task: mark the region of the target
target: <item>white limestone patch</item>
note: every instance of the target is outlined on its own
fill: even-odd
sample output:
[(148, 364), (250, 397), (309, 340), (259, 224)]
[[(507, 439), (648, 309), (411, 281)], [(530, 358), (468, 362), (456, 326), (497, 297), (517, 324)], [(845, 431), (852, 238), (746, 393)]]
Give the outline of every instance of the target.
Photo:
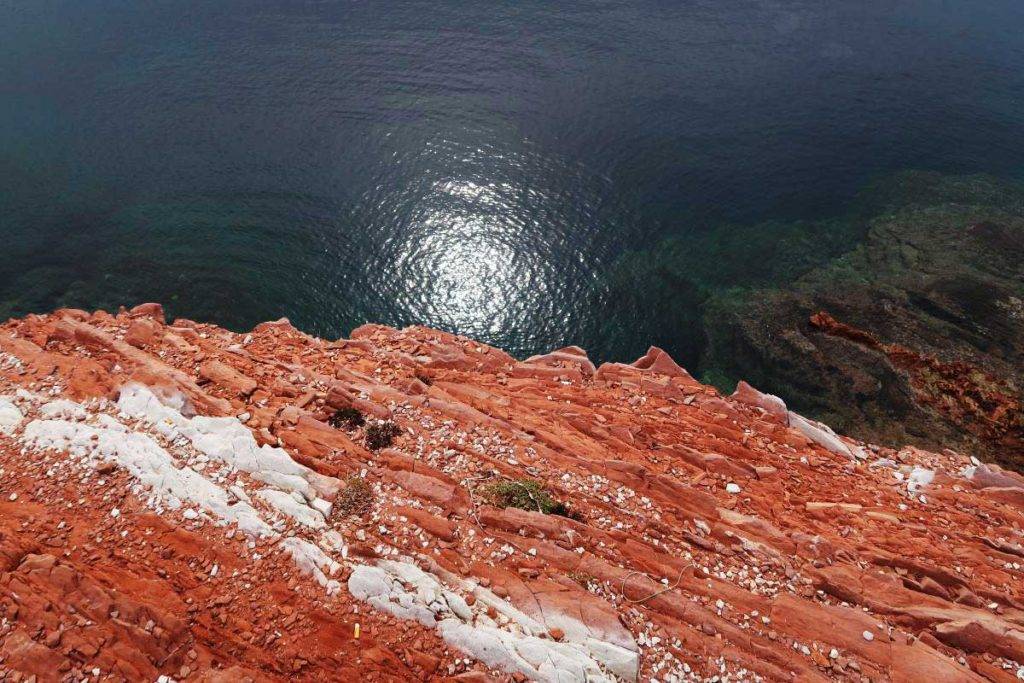
[(170, 440), (185, 436), (196, 450), (213, 459), (228, 464), (234, 469), (249, 473), (255, 478), (286, 491), (295, 491), (311, 502), (318, 497), (332, 499), (342, 484), (337, 479), (319, 474), (293, 460), (285, 450), (267, 445), (259, 446), (248, 428), (234, 417), (186, 417), (174, 407), (166, 405), (148, 388), (140, 385), (130, 385), (122, 388), (118, 402), (119, 409), (127, 415), (152, 422), (156, 430)]
[(635, 643), (629, 648), (610, 642), (587, 636), (584, 641), (592, 656), (603, 664), (607, 670), (626, 681), (634, 681), (638, 678), (640, 666), (639, 652)]
[(0, 370), (14, 370), (19, 372), (24, 369), (24, 365), (20, 358), (6, 352), (0, 351)]
[(318, 584), (325, 588), (329, 595), (333, 595), (340, 591), (341, 586), (340, 582), (331, 578), (342, 567), (313, 543), (297, 537), (287, 537), (281, 543), (282, 549), (289, 554), (300, 571), (314, 577)]
[(104, 428), (116, 431), (125, 432), (131, 431), (128, 429), (129, 428), (106, 413), (97, 413), (94, 418), (95, 424)]
[(566, 642), (573, 642), (583, 646), (589, 652), (591, 657), (601, 663), (605, 668), (624, 680), (635, 680), (639, 670), (639, 649), (629, 633), (623, 629), (619, 637), (603, 634), (604, 640), (597, 638), (590, 628), (571, 616), (552, 610), (544, 610), (544, 624), (537, 621), (488, 589), (476, 585), (473, 591), (479, 603), (485, 607), (489, 606), (515, 624), (527, 635), (544, 634), (554, 627), (562, 628)]
[(171, 508), (179, 507), (183, 501), (194, 504), (229, 523), (237, 523), (240, 530), (249, 535), (272, 536), (277, 535), (250, 505), (233, 499), (225, 490), (191, 468), (176, 466), (171, 455), (148, 435), (63, 420), (32, 420), (25, 428), (23, 439), (26, 444), (35, 449), (65, 451), (80, 458), (112, 461), (124, 468), (144, 485), (166, 500)]
[[(348, 579), (348, 588), (353, 596), (399, 618), (415, 620), (427, 627), (436, 627), (446, 642), (491, 666), (512, 673), (520, 672), (532, 680), (556, 683), (625, 680), (635, 680), (639, 670), (639, 654), (634, 642), (632, 649), (596, 638), (582, 625), (567, 617), (565, 622), (565, 638), (561, 643), (542, 636), (548, 629), (491, 592), (477, 586), (475, 610), (457, 593), (444, 585), (438, 578), (409, 562), (379, 560), (375, 566), (358, 565)], [(493, 607), (502, 617), (502, 624), (487, 616), (486, 607)]]
[(16, 430), (23, 420), (24, 416), (19, 408), (7, 397), (0, 396), (0, 434), (11, 434)]
[(850, 447), (829, 427), (822, 423), (810, 420), (790, 410), (789, 414), (789, 425), (799, 431), (809, 439), (827, 450), (854, 460), (867, 458), (867, 454), (859, 447)]
[(534, 680), (553, 683), (583, 683), (615, 680), (601, 669), (595, 660), (584, 650), (574, 643), (562, 643), (523, 634), (517, 634), (492, 626), (482, 625), (474, 626), (450, 617), (440, 622), (438, 630), (446, 642), (478, 659), (488, 665), (511, 673), (519, 672)]
[(935, 471), (915, 465), (907, 478), (907, 490), (910, 495), (914, 495), (921, 489), (928, 486), (933, 482), (935, 475)]
[(256, 495), (276, 510), (303, 525), (313, 529), (320, 529), (327, 525), (322, 513), (306, 504), (297, 493), (291, 493), (269, 488), (257, 490)]
[[(31, 416), (18, 438), (29, 449), (68, 453), (68, 462), (91, 472), (99, 461), (114, 462), (150, 491), (148, 504), (156, 510), (186, 508), (181, 514), (190, 521), (207, 515), (222, 524), (236, 523), (245, 535), (279, 538), (280, 521), (272, 527), (254, 505), (241, 480), (233, 484), (225, 483), (224, 469), (212, 479), (202, 474), (200, 465), (186, 466), (189, 461), (216, 459), (227, 465), (227, 470), (241, 470), (276, 488), (264, 487), (252, 493), (273, 508), (308, 528), (323, 529), (331, 509), (330, 502), (316, 496), (317, 490), (330, 491), (337, 480), (319, 475), (293, 461), (284, 449), (258, 448), (248, 429), (234, 418), (185, 417), (178, 409), (183, 403), (172, 396), (159, 399), (148, 388), (136, 385), (123, 391), (118, 418), (102, 411), (110, 406), (104, 400), (81, 404), (62, 398), (49, 399), (19, 389), (16, 399), (0, 395), (0, 433), (13, 434)], [(331, 595), (341, 590), (341, 583), (332, 577), (341, 566), (316, 544), (294, 535), (281, 539), (280, 546), (301, 572), (311, 576)], [(122, 422), (130, 416), (140, 420), (139, 426)], [(154, 433), (167, 439), (166, 446), (153, 437)], [(138, 494), (141, 490), (133, 485), (132, 492)], [(330, 532), (343, 544), (337, 532)]]
[(88, 416), (88, 411), (80, 404), (70, 400), (64, 399), (58, 399), (39, 406), (39, 413), (42, 417), (49, 418), (59, 418), (83, 420)]
[(414, 594), (405, 590), (401, 583), (391, 574), (382, 568), (363, 565), (355, 568), (348, 581), (348, 587), (351, 594), (356, 598), (367, 602), (378, 609), (389, 612), (398, 618), (417, 621), (426, 627), (433, 628), (437, 625), (436, 617), (438, 613), (443, 613), (446, 607), (436, 602), (433, 609), (417, 600)]

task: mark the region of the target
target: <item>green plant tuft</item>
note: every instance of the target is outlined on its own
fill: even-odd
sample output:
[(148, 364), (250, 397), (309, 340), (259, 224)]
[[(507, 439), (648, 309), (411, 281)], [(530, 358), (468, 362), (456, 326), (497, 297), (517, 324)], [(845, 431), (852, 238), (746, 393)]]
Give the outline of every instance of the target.
[(483, 497), (488, 503), (496, 507), (505, 508), (512, 507), (530, 511), (534, 511), (577, 519), (581, 519), (579, 513), (575, 512), (566, 504), (553, 498), (542, 483), (534, 480), (526, 479), (499, 481), (491, 484), (483, 490)]

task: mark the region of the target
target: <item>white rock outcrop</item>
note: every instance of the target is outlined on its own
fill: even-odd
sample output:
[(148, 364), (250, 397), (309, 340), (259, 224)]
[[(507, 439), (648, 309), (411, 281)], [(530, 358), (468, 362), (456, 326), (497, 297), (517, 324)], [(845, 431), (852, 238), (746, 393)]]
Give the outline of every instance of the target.
[[(414, 620), (428, 627), (435, 628), (449, 644), (491, 666), (512, 673), (522, 673), (532, 680), (548, 682), (588, 682), (636, 679), (639, 669), (639, 654), (635, 642), (629, 647), (596, 638), (586, 627), (567, 616), (550, 615), (564, 630), (564, 641), (558, 642), (546, 637), (548, 627), (539, 623), (490, 591), (467, 583), (460, 588), (472, 589), (477, 599), (474, 609), (455, 591), (447, 587), (434, 575), (424, 571), (411, 562), (380, 560), (374, 565), (357, 565), (347, 582), (353, 596), (399, 618)], [(486, 615), (487, 607), (493, 607), (499, 615), (498, 622)]]
[(122, 388), (118, 402), (119, 409), (127, 415), (153, 423), (155, 429), (169, 439), (186, 437), (196, 450), (215, 460), (226, 463), (234, 469), (249, 473), (256, 478), (282, 489), (297, 491), (310, 501), (318, 497), (332, 499), (342, 484), (337, 479), (321, 475), (294, 461), (284, 449), (265, 445), (259, 446), (250, 431), (235, 417), (186, 417), (177, 409), (166, 404), (146, 387), (135, 384)]
[(845, 456), (852, 460), (862, 460), (867, 458), (867, 454), (861, 448), (849, 446), (829, 427), (825, 424), (808, 419), (790, 410), (789, 414), (789, 426), (796, 429), (813, 442), (834, 453)]
[(0, 397), (0, 434), (12, 434), (20, 424), (24, 417), (17, 405), (7, 397)]
[(314, 577), (318, 584), (325, 588), (330, 596), (336, 593), (342, 588), (340, 582), (331, 578), (342, 566), (329, 557), (323, 550), (313, 543), (297, 537), (288, 537), (281, 541), (282, 550), (290, 555), (299, 570)]
[[(221, 524), (235, 523), (248, 536), (280, 538), (281, 534), (252, 503), (254, 497), (306, 528), (322, 529), (331, 504), (315, 495), (319, 489), (330, 492), (336, 480), (324, 477), (293, 461), (284, 449), (257, 446), (249, 431), (234, 418), (190, 418), (181, 414), (173, 399), (164, 404), (146, 387), (134, 385), (122, 391), (119, 419), (90, 404), (84, 405), (63, 398), (47, 402), (32, 394), (17, 397), (36, 418), (28, 421), (18, 438), (28, 449), (66, 452), (91, 471), (98, 462), (111, 462), (124, 469), (143, 486), (148, 488), (157, 510), (187, 507), (183, 514), (186, 519), (196, 519), (204, 514)], [(331, 595), (342, 589), (340, 582), (332, 578), (342, 566), (313, 542), (290, 534), (280, 540), (280, 547), (303, 573), (310, 575)], [(194, 468), (185, 463), (190, 457), (217, 460), (230, 470), (243, 471), (267, 486), (246, 492), (241, 481), (234, 484), (224, 483), (223, 472), (208, 478), (198, 465)], [(11, 399), (0, 396), (0, 432), (13, 435), (26, 420), (24, 411)], [(129, 417), (141, 420), (140, 424), (125, 423)], [(167, 447), (157, 441), (160, 436), (167, 440)], [(189, 444), (195, 451), (186, 452)]]
[(168, 501), (169, 508), (180, 507), (183, 502), (194, 504), (228, 523), (237, 523), (240, 530), (250, 535), (267, 536), (276, 535), (271, 528), (250, 505), (240, 501), (234, 501), (228, 492), (191, 468), (177, 466), (170, 454), (148, 435), (96, 426), (76, 421), (44, 419), (30, 421), (25, 428), (22, 440), (34, 449), (65, 451), (80, 458), (111, 461), (124, 468), (143, 484)]

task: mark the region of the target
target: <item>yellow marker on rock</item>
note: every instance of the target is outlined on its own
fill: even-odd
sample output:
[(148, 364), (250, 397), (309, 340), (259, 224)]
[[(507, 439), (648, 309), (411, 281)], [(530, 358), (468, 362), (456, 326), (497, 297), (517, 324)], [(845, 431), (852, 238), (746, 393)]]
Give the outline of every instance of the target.
[(360, 637), (360, 625), (357, 621), (354, 626), (354, 638), (358, 640)]

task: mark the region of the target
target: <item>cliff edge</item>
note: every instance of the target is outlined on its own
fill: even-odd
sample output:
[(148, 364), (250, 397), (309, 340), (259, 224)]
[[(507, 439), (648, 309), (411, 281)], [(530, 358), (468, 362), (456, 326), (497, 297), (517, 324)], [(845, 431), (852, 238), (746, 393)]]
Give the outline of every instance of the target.
[(368, 325), (333, 343), (308, 336), (281, 319), (241, 335), (184, 319), (166, 323), (161, 306), (148, 303), (116, 315), (67, 309), (0, 325), (0, 680), (294, 680), (787, 681), (1012, 681), (1024, 677), (1024, 477), (951, 450), (893, 449), (852, 440), (789, 410), (784, 401), (742, 383), (732, 396), (720, 396), (655, 347), (635, 363), (594, 365), (576, 346), (520, 361), (495, 348), (436, 330)]

